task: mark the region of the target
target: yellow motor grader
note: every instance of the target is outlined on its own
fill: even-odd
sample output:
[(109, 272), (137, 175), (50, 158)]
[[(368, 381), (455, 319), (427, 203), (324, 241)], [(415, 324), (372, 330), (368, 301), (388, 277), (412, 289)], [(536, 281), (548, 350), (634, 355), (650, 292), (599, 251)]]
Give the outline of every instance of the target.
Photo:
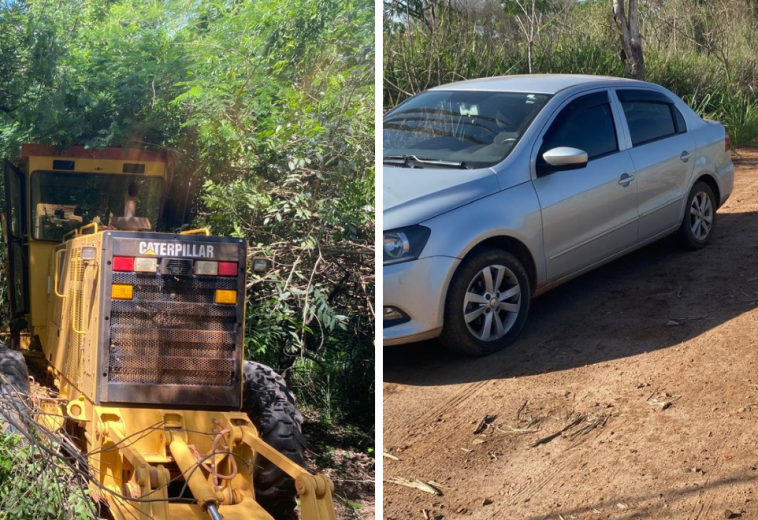
[[(302, 419), (283, 380), (269, 368), (243, 359), (247, 250), (243, 239), (211, 236), (205, 229), (166, 234), (155, 232), (171, 178), (172, 160), (161, 153), (135, 149), (92, 150), (74, 146), (64, 151), (43, 145), (24, 145), (17, 164), (5, 162), (5, 212), (3, 222), (12, 317), (10, 347), (0, 346), (0, 400), (23, 399), (32, 392), (24, 359), (43, 358), (46, 382), (33, 398), (47, 426), (69, 433), (87, 456), (92, 499), (105, 506), (101, 514), (120, 520), (181, 520), (188, 519), (265, 520), (290, 518), (295, 509), (298, 494), (302, 520), (334, 520), (333, 483), (323, 475), (313, 475), (303, 469), (305, 441), (300, 430)], [(26, 430), (12, 406), (0, 418), (3, 430)]]

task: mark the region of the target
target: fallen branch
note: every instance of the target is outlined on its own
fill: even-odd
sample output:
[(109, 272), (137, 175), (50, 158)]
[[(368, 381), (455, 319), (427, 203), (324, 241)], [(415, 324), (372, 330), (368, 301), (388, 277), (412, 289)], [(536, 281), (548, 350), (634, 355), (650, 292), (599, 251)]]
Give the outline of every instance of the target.
[(549, 443), (556, 438), (560, 436), (565, 432), (576, 426), (586, 419), (584, 415), (579, 415), (576, 419), (566, 426), (560, 430), (546, 437), (540, 439), (531, 445), (532, 448), (536, 447), (540, 445)]
[(490, 424), (495, 420), (497, 416), (493, 415), (485, 415), (479, 423), (473, 433), (475, 435), (482, 433), (488, 426)]
[(520, 416), (523, 410), (527, 407), (529, 401), (527, 398), (522, 405), (520, 407), (517, 412), (516, 416), (516, 420), (519, 421), (520, 421)]
[(515, 434), (519, 435), (535, 433), (541, 431), (537, 429), (521, 428), (516, 428), (509, 426), (510, 431), (504, 430), (497, 426), (494, 427), (498, 430), (503, 433), (510, 434)]
[(383, 452), (383, 456), (384, 458), (388, 458), (396, 461), (400, 461), (401, 460), (397, 457), (393, 455), (386, 452)]
[(384, 479), (386, 483), (387, 482), (399, 485), (406, 487), (418, 489), (429, 494), (433, 494), (438, 496), (442, 496), (443, 494), (441, 490), (429, 484), (417, 479), (413, 480), (404, 479), (404, 478), (395, 477), (395, 478)]
[(609, 415), (599, 414), (590, 422), (585, 426), (575, 431), (568, 434), (567, 437), (569, 440), (573, 440), (579, 436), (587, 434), (594, 429), (605, 425), (608, 419)]
[(661, 410), (665, 410), (671, 406), (682, 396), (672, 396), (667, 393), (663, 394), (662, 399), (657, 396), (658, 392), (658, 388), (650, 395), (646, 401), (647, 404), (655, 406), (660, 406)]

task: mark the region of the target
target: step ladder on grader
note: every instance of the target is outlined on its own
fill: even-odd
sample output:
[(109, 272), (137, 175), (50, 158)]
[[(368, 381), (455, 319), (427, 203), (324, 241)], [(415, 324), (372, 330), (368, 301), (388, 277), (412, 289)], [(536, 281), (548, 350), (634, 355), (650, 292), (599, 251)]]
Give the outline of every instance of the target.
[[(30, 391), (25, 358), (41, 361), (47, 380), (35, 401), (46, 409), (40, 416), (50, 430), (61, 429), (72, 435), (88, 462), (91, 497), (104, 506), (102, 514), (120, 520), (183, 520), (187, 519), (264, 520), (291, 518), (298, 497), (302, 520), (334, 520), (333, 484), (325, 475), (314, 475), (303, 469), (305, 441), (300, 430), (302, 419), (282, 378), (266, 366), (243, 360), (247, 249), (243, 239), (211, 236), (205, 229), (169, 234), (154, 232), (170, 185), (171, 161), (165, 154), (135, 149), (88, 150), (77, 146), (64, 151), (41, 145), (25, 145), (16, 164), (5, 161), (6, 206), (3, 221), (12, 314), (10, 347), (0, 346), (0, 399), (23, 399)], [(0, 407), (0, 429), (24, 432), (25, 426), (12, 407)]]

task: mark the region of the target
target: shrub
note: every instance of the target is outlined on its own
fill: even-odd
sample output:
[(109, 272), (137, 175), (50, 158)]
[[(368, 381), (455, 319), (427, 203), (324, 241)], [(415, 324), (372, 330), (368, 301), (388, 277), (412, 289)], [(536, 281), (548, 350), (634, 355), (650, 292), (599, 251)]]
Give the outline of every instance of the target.
[(91, 520), (95, 518), (94, 506), (90, 499), (86, 485), (76, 478), (72, 470), (57, 458), (51, 458), (37, 450), (30, 444), (21, 444), (20, 436), (0, 433), (0, 520)]

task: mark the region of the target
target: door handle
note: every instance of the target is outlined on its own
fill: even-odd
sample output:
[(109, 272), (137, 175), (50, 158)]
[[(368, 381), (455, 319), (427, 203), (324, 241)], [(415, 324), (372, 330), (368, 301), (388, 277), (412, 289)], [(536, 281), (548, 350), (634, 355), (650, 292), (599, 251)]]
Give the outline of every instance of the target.
[(691, 155), (691, 153), (685, 150), (680, 154), (680, 158), (683, 162), (687, 162)]
[(634, 179), (634, 175), (629, 175), (631, 174), (623, 173), (618, 181), (619, 185), (620, 185), (624, 187), (628, 187)]

